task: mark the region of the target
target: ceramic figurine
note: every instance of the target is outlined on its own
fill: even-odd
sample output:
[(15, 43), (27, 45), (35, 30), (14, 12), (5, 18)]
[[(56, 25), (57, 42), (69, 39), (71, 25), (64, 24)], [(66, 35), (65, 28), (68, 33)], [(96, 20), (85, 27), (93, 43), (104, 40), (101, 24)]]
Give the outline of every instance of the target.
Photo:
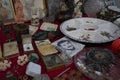
[(74, 2), (75, 4), (74, 12), (73, 13), (73, 17), (82, 17), (81, 6), (82, 8), (82, 2), (80, 2), (79, 0)]

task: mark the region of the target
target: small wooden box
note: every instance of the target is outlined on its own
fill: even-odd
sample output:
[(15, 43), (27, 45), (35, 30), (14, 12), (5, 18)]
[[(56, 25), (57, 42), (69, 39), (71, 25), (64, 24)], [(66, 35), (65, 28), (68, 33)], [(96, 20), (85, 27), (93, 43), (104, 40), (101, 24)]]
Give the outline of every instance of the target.
[(11, 41), (13, 42), (4, 43), (3, 46), (3, 56), (6, 57), (13, 56), (14, 55), (18, 55), (19, 51), (17, 41)]
[(63, 61), (61, 59), (57, 54), (50, 54), (52, 55), (42, 56), (41, 56), (45, 65), (48, 72), (56, 70), (64, 67)]

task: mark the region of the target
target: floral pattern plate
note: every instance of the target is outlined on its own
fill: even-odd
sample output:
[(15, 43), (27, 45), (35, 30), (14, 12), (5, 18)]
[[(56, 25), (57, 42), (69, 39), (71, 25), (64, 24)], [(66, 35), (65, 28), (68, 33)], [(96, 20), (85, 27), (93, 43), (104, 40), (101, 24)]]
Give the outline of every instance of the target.
[(120, 37), (120, 28), (111, 22), (100, 19), (94, 18), (75, 18), (73, 19), (72, 19), (65, 21), (60, 25), (60, 29), (63, 34), (72, 39), (75, 40), (82, 42), (91, 43), (104, 43), (112, 41)]

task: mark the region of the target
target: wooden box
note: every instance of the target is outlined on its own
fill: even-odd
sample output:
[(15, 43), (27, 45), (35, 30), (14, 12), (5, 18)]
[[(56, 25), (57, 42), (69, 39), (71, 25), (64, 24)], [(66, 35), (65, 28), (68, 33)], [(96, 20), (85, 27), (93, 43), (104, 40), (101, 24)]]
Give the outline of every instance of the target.
[(41, 56), (45, 65), (46, 68), (48, 72), (56, 70), (64, 67), (63, 61), (61, 59), (57, 54), (50, 54), (52, 55), (42, 56)]

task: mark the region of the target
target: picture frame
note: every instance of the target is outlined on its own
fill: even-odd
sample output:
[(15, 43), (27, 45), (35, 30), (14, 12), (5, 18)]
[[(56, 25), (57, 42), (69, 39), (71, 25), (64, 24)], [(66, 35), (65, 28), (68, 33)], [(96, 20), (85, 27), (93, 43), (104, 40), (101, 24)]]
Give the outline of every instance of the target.
[(46, 6), (45, 1), (47, 0), (20, 0), (21, 4), (22, 4), (24, 17), (24, 21), (30, 21), (32, 18), (32, 14), (35, 15), (37, 15), (39, 19), (43, 18), (46, 14)]
[(22, 4), (20, 0), (12, 0), (13, 5), (15, 13), (15, 23), (24, 23), (24, 19), (23, 8)]
[(60, 0), (46, 0), (47, 14), (47, 18), (46, 16), (43, 20), (46, 22), (51, 22), (55, 20), (55, 16), (57, 12), (58, 13), (60, 10)]
[(13, 5), (12, 0), (0, 0), (0, 20), (3, 21), (4, 24), (7, 25), (5, 24), (10, 24), (14, 22), (15, 14), (14, 8)]
[(56, 54), (50, 54), (52, 55), (42, 56), (42, 58), (48, 72), (51, 71), (64, 67), (64, 64), (61, 58)]
[(19, 50), (17, 41), (11, 41), (13, 42), (8, 42), (3, 44), (3, 57), (5, 58), (9, 58), (19, 55)]

